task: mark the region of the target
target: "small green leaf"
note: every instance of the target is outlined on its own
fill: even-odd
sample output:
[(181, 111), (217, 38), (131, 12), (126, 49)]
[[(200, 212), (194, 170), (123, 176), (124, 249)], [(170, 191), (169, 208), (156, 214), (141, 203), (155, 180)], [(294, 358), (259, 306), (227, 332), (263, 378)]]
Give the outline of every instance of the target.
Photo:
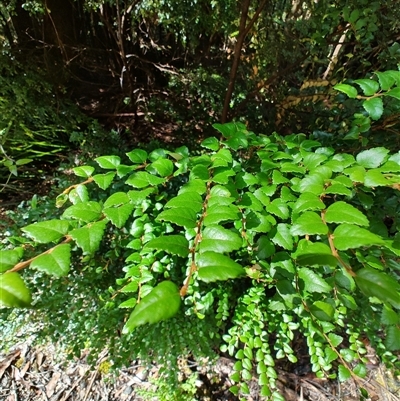
[(307, 211), (298, 217), (295, 221), (290, 230), (291, 235), (306, 235), (327, 234), (328, 232), (328, 228), (326, 224), (324, 224), (320, 216), (316, 213)]
[(172, 254), (175, 254), (182, 257), (187, 257), (189, 253), (189, 242), (184, 236), (180, 235), (170, 235), (166, 236), (161, 236), (153, 239), (148, 242), (144, 247), (144, 249), (153, 249), (162, 250)]
[(324, 177), (318, 174), (313, 173), (307, 176), (300, 181), (299, 186), (299, 192), (303, 193), (308, 192), (313, 194), (319, 196), (324, 192)]
[(19, 274), (15, 272), (11, 272), (0, 275), (0, 305), (5, 307), (22, 308), (30, 306), (32, 299), (31, 294), (25, 283)]
[(101, 189), (106, 190), (111, 184), (116, 174), (115, 172), (107, 172), (109, 173), (102, 174), (98, 174), (93, 176), (93, 179), (95, 182)]
[(193, 209), (189, 208), (181, 207), (177, 207), (162, 211), (157, 217), (156, 220), (159, 221), (163, 220), (188, 228), (192, 228), (196, 227), (196, 222), (197, 214)]
[(0, 250), (0, 273), (2, 273), (13, 268), (19, 261), (22, 257), (23, 253), (23, 248), (21, 247), (22, 248), (17, 248), (13, 250)]
[(385, 324), (386, 325), (395, 325), (399, 323), (400, 323), (400, 315), (395, 312), (392, 308), (387, 305), (384, 305), (381, 316), (381, 323)]
[(95, 159), (95, 160), (99, 165), (101, 168), (106, 169), (115, 169), (119, 166), (120, 162), (120, 157), (112, 155), (110, 156), (103, 156), (96, 158)]
[(244, 275), (245, 271), (243, 267), (228, 257), (215, 252), (204, 252), (199, 255), (197, 259), (198, 273), (199, 279), (206, 282), (213, 282), (219, 280), (224, 280), (233, 279)]
[(243, 241), (241, 237), (236, 232), (229, 230), (217, 225), (210, 225), (205, 228), (202, 234), (202, 239), (199, 248), (200, 252), (213, 251), (220, 253), (228, 253), (241, 248)]
[(232, 162), (232, 155), (231, 153), (228, 149), (225, 148), (221, 149), (215, 154), (211, 157), (212, 162), (212, 166), (213, 168), (220, 167), (225, 167), (229, 166)]
[(69, 196), (71, 203), (76, 204), (82, 202), (86, 202), (89, 200), (89, 196), (88, 191), (85, 185), (78, 185), (78, 186), (70, 191)]
[(362, 226), (368, 226), (369, 222), (365, 215), (353, 206), (345, 202), (341, 201), (337, 201), (327, 208), (325, 215), (325, 221), (328, 223), (345, 223), (354, 224)]
[(135, 164), (142, 164), (146, 162), (147, 158), (148, 155), (146, 151), (141, 149), (136, 149), (126, 154), (131, 161)]
[(375, 81), (370, 79), (358, 79), (354, 81), (354, 82), (358, 84), (361, 88), (365, 96), (371, 96), (378, 92), (379, 90), (379, 86), (378, 82)]
[(69, 221), (57, 220), (49, 220), (32, 224), (22, 228), (22, 232), (23, 231), (37, 242), (41, 243), (45, 243), (54, 242), (59, 240), (68, 233), (70, 226)]
[(130, 203), (126, 203), (128, 204), (121, 205), (117, 207), (114, 207), (104, 208), (103, 212), (104, 214), (116, 227), (121, 228), (123, 227), (127, 220), (130, 216), (135, 206)]
[(116, 192), (106, 199), (103, 206), (104, 208), (117, 207), (125, 204), (130, 202), (130, 198), (127, 193), (123, 192)]
[(386, 329), (386, 333), (385, 344), (386, 346), (389, 351), (399, 351), (400, 349), (400, 328), (397, 326), (390, 326)]
[(372, 98), (364, 101), (362, 105), (363, 105), (364, 109), (368, 112), (372, 120), (377, 120), (382, 116), (383, 112), (383, 102), (381, 98), (377, 97), (378, 98)]
[(318, 196), (308, 192), (304, 192), (306, 193), (302, 193), (296, 202), (293, 207), (293, 212), (298, 213), (303, 212), (309, 210), (313, 211), (314, 210), (321, 210), (325, 209), (325, 205)]
[(367, 230), (354, 225), (346, 224), (342, 224), (337, 227), (334, 232), (333, 240), (335, 247), (339, 250), (345, 250), (355, 248), (374, 245), (382, 245), (385, 243), (383, 239), (377, 235)]
[(166, 179), (159, 177), (155, 176), (147, 172), (141, 171), (140, 172), (136, 172), (131, 175), (126, 181), (126, 184), (130, 185), (136, 188), (145, 188), (149, 186), (157, 186), (164, 183)]
[(383, 147), (376, 147), (360, 152), (356, 157), (358, 164), (366, 168), (376, 168), (380, 166), (386, 159), (389, 152), (389, 150)]
[(356, 365), (353, 370), (353, 373), (362, 378), (365, 378), (367, 374), (367, 369), (365, 365), (361, 363), (360, 363)]
[(51, 250), (46, 253), (39, 256), (33, 260), (30, 266), (34, 269), (41, 271), (53, 276), (58, 277), (62, 277), (68, 274), (70, 269), (70, 265), (71, 249), (70, 244), (61, 244), (51, 249)]
[(292, 250), (293, 248), (293, 239), (288, 225), (283, 223), (279, 223), (276, 228), (276, 233), (273, 238), (271, 238), (272, 242), (277, 245), (281, 246), (283, 248), (288, 250)]
[(310, 269), (303, 267), (298, 270), (298, 274), (300, 278), (304, 281), (305, 287), (305, 291), (312, 293), (314, 292), (321, 293), (328, 292), (332, 289), (330, 285), (320, 276)]
[(273, 214), (278, 217), (285, 220), (289, 217), (289, 210), (287, 204), (280, 199), (279, 198), (275, 199), (271, 202), (271, 203), (266, 206), (266, 210), (270, 213)]
[(204, 220), (204, 224), (205, 226), (217, 224), (223, 221), (235, 221), (240, 218), (239, 210), (236, 206), (230, 205), (223, 205), (221, 206), (217, 204), (208, 208), (206, 216)]
[(338, 370), (338, 377), (340, 382), (343, 382), (347, 380), (351, 377), (351, 373), (347, 368), (342, 365), (339, 365)]
[(131, 314), (123, 329), (123, 333), (126, 334), (131, 333), (137, 327), (148, 323), (153, 324), (173, 317), (179, 310), (181, 303), (181, 299), (178, 288), (172, 281), (163, 281), (153, 288), (149, 294), (145, 296), (135, 308)]
[(385, 91), (389, 90), (394, 84), (395, 83), (395, 79), (391, 75), (386, 72), (375, 72), (375, 75), (377, 75), (380, 85), (382, 90)]
[[(102, 208), (100, 204), (96, 202), (92, 201), (87, 201), (89, 202), (84, 202), (71, 206), (64, 211), (63, 216), (65, 218), (71, 218), (81, 220), (85, 222), (90, 222), (99, 219), (102, 213)], [(67, 221), (62, 223), (68, 223)]]
[(95, 169), (93, 168), (95, 167), (87, 166), (80, 166), (72, 169), (75, 175), (81, 177), (86, 178), (90, 177)]
[(343, 337), (333, 333), (329, 333), (328, 336), (329, 339), (331, 344), (334, 348), (338, 347), (343, 341)]
[(174, 167), (174, 166), (171, 160), (162, 158), (160, 158), (155, 161), (146, 167), (146, 171), (147, 171), (153, 174), (157, 174), (161, 176), (162, 177), (166, 177), (172, 175)]
[(317, 301), (310, 305), (309, 307), (310, 311), (318, 320), (325, 321), (332, 321), (334, 317), (334, 313), (335, 311), (331, 304), (321, 301)]
[(133, 308), (135, 307), (137, 303), (137, 299), (135, 298), (131, 298), (121, 303), (118, 307), (121, 308)]
[(378, 271), (368, 267), (358, 270), (355, 279), (357, 285), (364, 294), (370, 297), (375, 297), (384, 302), (390, 303), (394, 308), (400, 309), (400, 283), (384, 272)]
[(296, 260), (299, 265), (308, 266), (317, 266), (315, 265), (336, 267), (338, 262), (335, 256), (333, 256), (330, 248), (326, 244), (320, 243), (313, 243), (309, 241), (305, 241), (300, 249), (299, 245), (296, 255)]
[(82, 249), (84, 253), (89, 254), (93, 254), (99, 248), (104, 232), (108, 220), (103, 220), (94, 223), (90, 223), (85, 226), (81, 228), (76, 229), (70, 232), (71, 237), (75, 240), (78, 246)]
[(30, 159), (24, 158), (25, 159), (20, 159), (16, 160), (15, 165), (18, 166), (24, 165), (29, 163), (33, 161), (34, 160)]
[(352, 98), (356, 98), (358, 93), (357, 94), (357, 90), (353, 87), (347, 84), (338, 84), (334, 86), (334, 89), (344, 93), (347, 94), (348, 97)]
[(201, 146), (208, 149), (215, 151), (217, 151), (219, 148), (219, 141), (214, 137), (204, 139), (201, 143)]
[(365, 175), (364, 184), (367, 187), (372, 188), (380, 186), (387, 186), (395, 184), (400, 182), (400, 177), (397, 176), (387, 175), (382, 174), (378, 169), (372, 169), (368, 171), (367, 171)]
[(397, 99), (400, 100), (400, 87), (395, 87), (397, 88), (394, 88), (385, 94), (387, 96), (389, 96)]

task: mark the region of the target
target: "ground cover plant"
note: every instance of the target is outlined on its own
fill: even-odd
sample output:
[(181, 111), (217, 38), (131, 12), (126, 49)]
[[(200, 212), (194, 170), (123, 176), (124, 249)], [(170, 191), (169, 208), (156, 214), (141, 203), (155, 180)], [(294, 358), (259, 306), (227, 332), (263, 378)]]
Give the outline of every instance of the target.
[[(276, 362), (282, 358), (295, 365), (298, 359), (292, 341), (300, 335), (306, 341), (313, 372), (319, 377), (346, 379), (366, 376), (366, 338), (385, 363), (396, 369), (400, 366), (396, 353), (400, 348), (399, 220), (400, 152), (393, 153), (381, 145), (352, 154), (339, 152), (301, 134), (284, 136), (255, 134), (240, 123), (214, 124), (216, 135), (202, 140), (202, 150), (193, 154), (185, 146), (172, 151), (160, 148), (150, 151), (135, 149), (127, 153), (125, 158), (116, 155), (100, 156), (90, 163), (72, 169), (80, 181), (67, 187), (55, 200), (60, 215), (24, 226), (20, 237), (12, 236), (3, 243), (0, 255), (0, 301), (4, 307), (31, 308), (33, 317), (39, 308), (63, 307), (58, 313), (64, 319), (89, 319), (79, 324), (96, 329), (93, 333), (81, 333), (89, 346), (105, 335), (104, 327), (119, 332), (107, 338), (109, 347), (119, 342), (120, 358), (144, 357), (158, 359), (165, 367), (165, 372), (178, 372), (178, 357), (189, 353), (198, 358), (211, 355), (218, 350), (235, 358), (232, 392), (245, 399), (253, 376), (257, 377), (261, 396), (275, 400), (283, 399), (276, 387)], [(398, 100), (399, 71), (375, 74), (375, 79), (337, 85), (337, 90), (362, 101), (366, 119), (379, 120), (384, 110), (383, 98)], [(74, 300), (69, 307), (64, 304), (67, 299)], [(67, 318), (65, 308), (73, 314)]]

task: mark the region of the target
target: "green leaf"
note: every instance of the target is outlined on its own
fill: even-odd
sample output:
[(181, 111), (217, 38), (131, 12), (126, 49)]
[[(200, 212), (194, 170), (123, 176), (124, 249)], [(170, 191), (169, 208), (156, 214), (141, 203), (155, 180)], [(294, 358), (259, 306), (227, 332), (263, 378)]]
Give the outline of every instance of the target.
[(334, 317), (334, 313), (335, 311), (333, 307), (329, 303), (321, 301), (317, 301), (310, 305), (309, 307), (310, 311), (318, 320), (325, 321), (332, 321)]
[[(37, 242), (41, 243), (45, 243), (54, 242), (59, 240), (68, 233), (70, 226), (69, 221), (55, 220), (48, 220), (41, 222), (35, 223), (22, 228), (22, 232), (23, 231)], [(75, 207), (74, 205), (70, 207)]]
[[(94, 221), (99, 219), (102, 213), (102, 208), (100, 204), (96, 202), (92, 201), (87, 201), (89, 202), (84, 202), (71, 206), (64, 211), (63, 216), (65, 218), (71, 218), (81, 220), (85, 222), (89, 222)], [(67, 223), (69, 222), (64, 222)]]
[(204, 220), (204, 225), (207, 226), (217, 224), (223, 221), (235, 221), (241, 217), (239, 213), (239, 209), (235, 206), (231, 205), (224, 205), (220, 206), (217, 204), (208, 208), (207, 211), (206, 216)]
[(136, 149), (126, 154), (131, 161), (135, 164), (142, 164), (146, 162), (148, 155), (146, 151), (141, 149)]
[(313, 194), (319, 196), (324, 192), (324, 177), (318, 174), (310, 174), (301, 180), (299, 184), (299, 192), (303, 193), (308, 192)]
[(377, 75), (380, 85), (382, 90), (386, 91), (390, 89), (394, 84), (395, 83), (395, 79), (387, 72), (375, 72), (375, 75)]
[(340, 382), (343, 382), (347, 380), (351, 377), (351, 373), (347, 368), (342, 365), (339, 365), (338, 370), (338, 377)]
[(127, 195), (133, 204), (137, 206), (142, 204), (149, 196), (151, 194), (154, 192), (154, 188), (147, 188), (147, 189), (139, 191), (134, 190), (128, 191)]
[(288, 225), (283, 223), (279, 223), (276, 228), (276, 233), (273, 238), (271, 238), (272, 242), (277, 245), (278, 245), (283, 248), (288, 250), (292, 250), (293, 248), (293, 239)]
[(157, 217), (156, 220), (159, 221), (163, 220), (188, 228), (192, 228), (196, 227), (196, 223), (197, 215), (193, 209), (189, 208), (181, 207), (177, 207), (162, 211)]
[(353, 369), (353, 373), (362, 378), (366, 377), (367, 373), (367, 369), (365, 365), (361, 363), (358, 363)]
[(235, 176), (236, 174), (234, 170), (229, 168), (224, 167), (221, 167), (214, 169), (214, 174), (212, 178), (212, 182), (219, 184), (228, 184), (229, 180), (229, 177)]
[(335, 194), (344, 195), (350, 197), (352, 196), (352, 191), (342, 184), (340, 183), (333, 183), (333, 180), (330, 185), (325, 189), (324, 194)]
[(219, 280), (225, 280), (232, 279), (236, 278), (245, 274), (245, 269), (239, 264), (235, 262), (227, 256), (214, 252), (204, 252), (199, 255), (197, 259), (198, 273), (199, 279), (206, 282), (213, 282)]
[(379, 90), (379, 86), (378, 82), (375, 81), (370, 79), (358, 79), (354, 81), (354, 82), (358, 84), (361, 88), (362, 89), (365, 96), (371, 96), (378, 92)]
[(93, 168), (95, 167), (87, 166), (80, 166), (72, 169), (75, 175), (81, 177), (86, 178), (90, 177), (95, 169)]
[[(131, 298), (121, 303), (118, 307), (119, 308), (133, 308), (135, 307), (137, 303), (137, 299), (135, 298)], [(137, 287), (138, 287), (137, 283), (136, 286)], [(135, 290), (134, 292), (136, 292)]]
[(369, 222), (366, 216), (361, 212), (353, 206), (345, 202), (341, 201), (337, 201), (327, 208), (325, 215), (325, 221), (328, 223), (345, 223), (354, 224), (362, 226), (368, 226)]
[(93, 179), (95, 182), (101, 189), (106, 190), (111, 184), (116, 174), (115, 172), (107, 172), (109, 173), (102, 174), (98, 174), (93, 176)]
[(395, 325), (399, 323), (400, 323), (400, 315), (387, 305), (384, 305), (381, 316), (381, 323), (385, 324), (386, 325)]
[(2, 273), (13, 268), (20, 260), (22, 258), (23, 252), (23, 248), (21, 247), (22, 248), (18, 248), (11, 250), (0, 250), (0, 273)]
[(389, 326), (386, 330), (385, 347), (390, 351), (399, 351), (400, 349), (400, 328), (397, 326)]
[(70, 265), (71, 249), (70, 244), (60, 244), (50, 250), (46, 253), (39, 256), (33, 260), (30, 266), (34, 269), (41, 271), (53, 276), (58, 277), (62, 277), (67, 275), (70, 269)]
[(337, 227), (334, 232), (333, 240), (335, 247), (339, 250), (344, 250), (361, 247), (375, 245), (384, 245), (384, 240), (377, 235), (367, 230), (354, 225), (346, 224), (342, 224)]
[(366, 172), (364, 182), (364, 186), (372, 188), (380, 186), (387, 186), (392, 185), (395, 183), (399, 183), (400, 181), (400, 177), (396, 176), (386, 175), (382, 174), (379, 170), (375, 169), (373, 169)]
[(274, 245), (270, 239), (266, 236), (260, 236), (260, 237), (257, 242), (257, 256), (259, 260), (264, 260), (275, 254), (276, 249)]
[(107, 208), (104, 208), (103, 212), (104, 214), (116, 227), (121, 228), (123, 227), (127, 220), (130, 216), (135, 206), (131, 203), (127, 203), (127, 204), (122, 205), (115, 207), (115, 206)]
[(166, 203), (164, 207), (167, 208), (188, 208), (192, 209), (196, 213), (200, 212), (203, 206), (203, 200), (201, 196), (196, 192), (185, 192), (173, 198)]
[(333, 333), (329, 333), (328, 336), (329, 339), (331, 344), (334, 348), (337, 348), (343, 341), (343, 337)]
[(180, 235), (170, 235), (166, 236), (161, 236), (153, 239), (148, 242), (144, 247), (144, 249), (153, 249), (162, 250), (172, 254), (175, 254), (182, 257), (187, 257), (189, 253), (189, 242), (184, 236)]
[(22, 308), (30, 306), (32, 299), (31, 294), (25, 283), (18, 273), (14, 272), (0, 274), (0, 305), (5, 307)]
[(353, 87), (347, 84), (338, 84), (333, 87), (334, 89), (344, 93), (350, 98), (356, 98), (358, 93), (357, 94), (357, 90)]
[(358, 164), (366, 168), (376, 168), (380, 166), (386, 159), (389, 152), (389, 150), (383, 147), (376, 147), (360, 152), (356, 157)]
[(108, 220), (103, 220), (94, 223), (90, 223), (85, 226), (81, 228), (76, 229), (70, 232), (71, 237), (75, 240), (78, 246), (82, 249), (84, 253), (89, 254), (93, 254), (99, 248), (104, 232)]
[(330, 292), (332, 288), (325, 280), (313, 271), (311, 269), (303, 267), (298, 270), (298, 276), (304, 281), (305, 287), (305, 291), (312, 293), (314, 292), (321, 293)]
[(129, 334), (137, 327), (146, 324), (152, 324), (171, 318), (178, 313), (181, 303), (181, 299), (178, 288), (172, 281), (163, 281), (153, 288), (149, 294), (147, 294), (135, 308), (131, 314), (123, 329), (123, 334)]
[(78, 186), (70, 191), (69, 196), (70, 201), (74, 204), (76, 204), (82, 202), (86, 202), (89, 200), (89, 196), (88, 191), (85, 185), (78, 185)]
[(155, 176), (147, 172), (146, 172), (140, 171), (142, 172), (137, 172), (132, 174), (126, 181), (126, 184), (130, 185), (136, 188), (145, 188), (149, 186), (157, 186), (164, 183), (166, 179), (159, 177)]
[(204, 139), (201, 143), (201, 146), (208, 149), (215, 151), (217, 151), (219, 148), (219, 141), (214, 137)]
[(199, 248), (200, 252), (213, 251), (220, 253), (228, 253), (241, 248), (243, 241), (241, 237), (237, 233), (217, 225), (210, 225), (203, 230), (202, 237)]
[(373, 268), (366, 267), (357, 271), (355, 279), (357, 285), (364, 294), (370, 297), (375, 297), (384, 302), (389, 303), (395, 308), (400, 309), (400, 283), (386, 273), (372, 269)]
[(117, 192), (108, 197), (104, 203), (103, 207), (106, 208), (122, 206), (123, 205), (130, 202), (130, 198), (127, 193), (123, 192)]
[(320, 216), (316, 213), (307, 211), (305, 212), (296, 219), (289, 232), (293, 235), (306, 235), (327, 234), (328, 232), (328, 228), (326, 224), (324, 224)]
[(311, 193), (305, 192), (304, 194), (303, 192), (295, 203), (293, 207), (293, 212), (298, 213), (308, 210), (321, 210), (325, 209), (325, 205), (318, 196), (315, 195)]
[(151, 173), (160, 175), (162, 177), (166, 177), (172, 175), (174, 167), (174, 166), (171, 160), (167, 159), (160, 158), (155, 161), (146, 167), (146, 170)]
[(271, 203), (266, 206), (266, 210), (270, 213), (273, 214), (278, 217), (285, 220), (289, 217), (289, 210), (287, 204), (280, 199), (279, 198), (275, 199), (271, 202)]
[(362, 105), (363, 105), (364, 109), (368, 112), (372, 120), (377, 120), (382, 116), (383, 112), (383, 102), (381, 98), (377, 97), (378, 98), (372, 98), (364, 101)]
[(103, 156), (96, 158), (95, 159), (95, 160), (99, 165), (101, 168), (106, 169), (115, 169), (119, 166), (120, 162), (120, 157), (112, 155), (110, 156)]
[(232, 162), (232, 157), (231, 153), (228, 149), (224, 148), (222, 149), (221, 149), (215, 154), (211, 157), (212, 162), (212, 166), (213, 168), (220, 167), (225, 167), (229, 166)]
[(326, 244), (320, 243), (313, 243), (309, 241), (304, 241), (302, 247), (299, 246), (296, 255), (296, 260), (299, 265), (308, 266), (327, 266), (336, 267), (338, 262), (336, 258), (332, 254), (331, 250)]
[(395, 87), (397, 88), (394, 88), (385, 94), (387, 96), (389, 96), (397, 99), (400, 100), (400, 87)]

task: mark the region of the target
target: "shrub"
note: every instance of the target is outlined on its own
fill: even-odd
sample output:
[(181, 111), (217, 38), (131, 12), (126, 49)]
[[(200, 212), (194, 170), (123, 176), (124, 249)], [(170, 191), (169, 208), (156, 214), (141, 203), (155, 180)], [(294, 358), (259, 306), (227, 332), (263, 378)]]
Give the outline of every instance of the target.
[[(365, 341), (366, 337), (384, 362), (398, 368), (400, 363), (394, 353), (400, 349), (400, 286), (399, 282), (400, 252), (399, 222), (400, 152), (392, 154), (385, 147), (373, 147), (355, 154), (340, 153), (300, 134), (283, 137), (275, 133), (268, 136), (255, 134), (239, 123), (213, 126), (222, 136), (204, 139), (201, 154), (192, 155), (185, 146), (172, 151), (135, 149), (126, 154), (126, 159), (113, 155), (96, 158), (97, 167), (86, 165), (73, 168), (74, 173), (83, 180), (67, 188), (55, 199), (62, 216), (24, 226), (21, 247), (0, 250), (0, 302), (8, 307), (45, 307), (67, 324), (58, 328), (60, 339), (66, 326), (76, 335), (77, 344), (117, 346), (119, 355), (125, 363), (136, 357), (154, 359), (163, 364), (166, 371), (178, 372), (178, 357), (190, 353), (196, 357), (209, 356), (217, 349), (235, 358), (232, 392), (245, 397), (249, 392), (248, 382), (257, 375), (261, 396), (276, 400), (283, 399), (277, 390), (275, 362), (284, 359), (295, 364), (298, 358), (292, 342), (299, 334), (306, 340), (313, 372), (319, 377), (346, 379), (352, 376), (365, 377), (367, 363)], [(36, 254), (21, 262), (25, 249), (37, 249)], [(37, 273), (20, 275), (23, 269)], [(129, 318), (122, 318), (131, 309)], [(36, 285), (38, 292), (30, 293)]]

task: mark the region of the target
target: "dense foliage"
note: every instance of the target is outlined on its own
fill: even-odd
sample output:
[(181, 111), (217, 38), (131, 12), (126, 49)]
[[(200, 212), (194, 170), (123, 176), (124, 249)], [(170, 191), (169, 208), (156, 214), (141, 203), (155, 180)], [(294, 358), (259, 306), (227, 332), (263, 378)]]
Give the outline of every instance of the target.
[[(91, 305), (85, 293), (75, 295), (71, 308), (83, 316), (95, 312), (100, 320), (111, 316), (130, 346), (130, 357), (149, 354), (170, 360), (189, 349), (198, 357), (211, 354), (213, 344), (237, 359), (231, 392), (243, 395), (249, 394), (248, 383), (256, 372), (262, 396), (277, 399), (275, 361), (284, 358), (295, 364), (298, 357), (291, 344), (300, 332), (306, 340), (314, 372), (320, 377), (347, 379), (353, 374), (365, 377), (366, 366), (364, 338), (368, 339), (385, 362), (397, 365), (397, 357), (391, 352), (400, 350), (399, 311), (400, 307), (398, 214), (400, 179), (400, 152), (392, 154), (385, 147), (374, 147), (354, 155), (338, 152), (300, 134), (283, 137), (278, 135), (256, 135), (240, 123), (214, 124), (222, 138), (210, 137), (201, 142), (203, 151), (192, 156), (185, 146), (172, 151), (135, 149), (126, 154), (126, 160), (114, 155), (97, 157), (94, 164), (75, 167), (72, 172), (83, 180), (67, 188), (55, 200), (62, 213), (59, 217), (33, 223), (22, 228), (25, 237), (10, 238), (8, 242), (19, 242), (18, 248), (1, 250), (1, 301), (4, 306), (19, 307), (45, 305), (53, 298), (46, 293), (54, 291), (62, 303), (68, 296), (52, 285), (47, 289), (40, 283), (39, 294), (32, 297), (30, 289), (38, 284), (28, 277), (29, 287), (18, 272), (27, 268), (59, 278), (72, 274), (87, 283), (87, 275), (102, 306)], [(377, 80), (361, 80), (357, 83), (368, 98), (362, 105), (374, 121), (383, 114), (382, 94), (397, 99), (400, 71), (377, 73)], [(98, 278), (104, 279), (104, 271), (111, 272), (117, 282), (97, 287)], [(352, 97), (358, 96), (354, 86), (339, 84), (336, 88)], [(20, 261), (27, 247), (41, 252), (24, 261)], [(134, 308), (125, 322), (117, 308), (124, 310)], [(161, 353), (177, 341), (177, 352)], [(140, 326), (152, 324), (151, 330)], [(163, 346), (160, 336), (167, 341)]]

